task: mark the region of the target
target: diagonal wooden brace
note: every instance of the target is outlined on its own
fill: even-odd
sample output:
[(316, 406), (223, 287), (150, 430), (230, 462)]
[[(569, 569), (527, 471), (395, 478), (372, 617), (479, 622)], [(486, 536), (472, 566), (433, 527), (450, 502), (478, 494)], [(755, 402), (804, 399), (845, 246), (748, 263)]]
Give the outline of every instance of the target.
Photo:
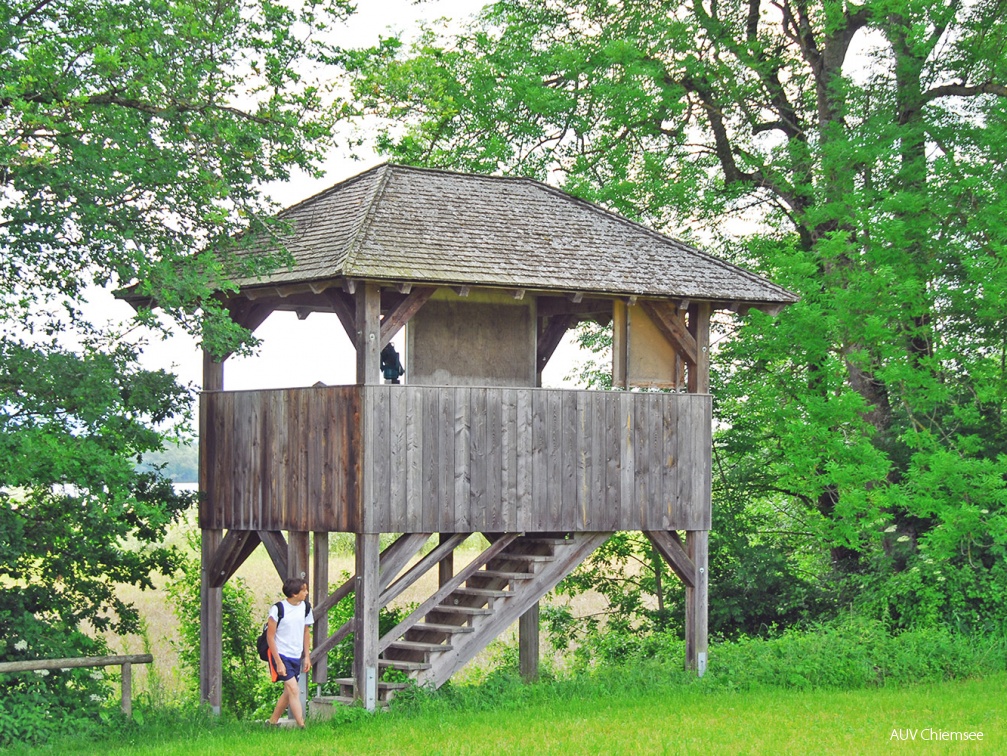
[(555, 351), (566, 332), (576, 321), (576, 316), (567, 314), (561, 314), (550, 317), (546, 326), (540, 329), (537, 350), (537, 371), (542, 371)]
[(324, 293), (333, 309), (351, 342), (356, 344), (357, 334), (355, 307), (352, 296), (341, 290), (333, 289), (327, 289)]
[(643, 300), (639, 303), (657, 327), (677, 352), (691, 365), (697, 364), (699, 351), (696, 339), (689, 331), (682, 313), (669, 303)]
[(257, 531), (257, 534), (267, 551), (281, 580), (285, 580), (289, 577), (288, 546), (286, 540), (281, 531)]
[(696, 586), (696, 566), (688, 554), (676, 531), (644, 531), (644, 533), (676, 574), (689, 589)]
[(432, 296), (437, 289), (433, 287), (422, 287), (411, 290), (404, 300), (391, 312), (383, 318), (380, 330), (380, 345), (382, 349), (389, 343), (395, 335), (422, 307)]
[(254, 531), (244, 531), (230, 530), (224, 537), (215, 552), (209, 567), (210, 587), (219, 588), (229, 579), (260, 543), (260, 539), (258, 533)]

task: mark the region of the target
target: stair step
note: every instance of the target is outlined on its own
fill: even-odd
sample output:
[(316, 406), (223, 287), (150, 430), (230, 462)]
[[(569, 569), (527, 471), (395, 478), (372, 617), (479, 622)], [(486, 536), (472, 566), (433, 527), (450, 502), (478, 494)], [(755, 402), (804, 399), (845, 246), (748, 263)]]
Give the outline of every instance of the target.
[[(309, 716), (313, 719), (329, 719), (334, 715), (333, 709), (337, 706), (350, 706), (356, 703), (355, 699), (350, 696), (319, 696), (309, 701)], [(377, 700), (377, 708), (381, 710), (388, 710), (389, 706), (387, 700)]]
[(355, 699), (351, 696), (327, 695), (325, 696), (317, 696), (309, 701), (309, 706), (338, 704), (347, 705), (352, 705)]
[(390, 659), (379, 659), (378, 662), (379, 667), (384, 667), (396, 669), (407, 672), (419, 671), (431, 669), (432, 664), (424, 662), (414, 662)]
[(527, 554), (515, 554), (503, 552), (494, 557), (494, 561), (520, 561), (533, 563), (555, 561), (556, 557), (549, 555)]
[[(401, 682), (388, 682), (379, 680), (377, 683), (379, 691), (394, 690), (401, 690), (409, 687), (409, 683)], [(350, 677), (348, 678), (336, 678), (335, 683), (342, 685), (352, 686), (354, 683), (354, 679)]]
[(442, 644), (412, 641), (399, 640), (390, 644), (387, 648), (421, 652), (441, 652), (453, 650), (453, 646), (449, 644)]
[(411, 627), (410, 631), (416, 630), (421, 631), (449, 634), (464, 633), (471, 633), (476, 629), (468, 625), (458, 625), (442, 624), (426, 622), (421, 622)]
[(509, 580), (520, 580), (531, 579), (537, 576), (531, 573), (515, 572), (485, 569), (475, 572), (472, 577), (482, 577)]
[(515, 594), (510, 591), (467, 587), (456, 589), (452, 595), (458, 594), (459, 595), (492, 598), (513, 596)]
[(457, 605), (447, 605), (441, 604), (431, 610), (431, 613), (448, 613), (470, 615), (488, 615), (493, 613), (493, 609), (478, 607), (469, 607)]

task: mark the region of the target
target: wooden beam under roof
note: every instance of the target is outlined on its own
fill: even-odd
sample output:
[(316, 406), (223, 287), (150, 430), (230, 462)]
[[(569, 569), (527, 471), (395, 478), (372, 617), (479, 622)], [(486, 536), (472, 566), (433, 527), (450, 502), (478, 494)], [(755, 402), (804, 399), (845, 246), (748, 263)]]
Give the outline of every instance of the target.
[(579, 316), (583, 318), (601, 314), (611, 315), (612, 309), (612, 299), (604, 298), (585, 298), (577, 303), (572, 302), (569, 298), (561, 296), (541, 295), (537, 297), (536, 310), (539, 316), (546, 317), (563, 314), (570, 314)]
[(231, 319), (239, 325), (253, 332), (265, 321), (274, 309), (267, 304), (246, 299), (232, 299), (227, 302), (227, 306)]
[(551, 316), (547, 321), (543, 318), (539, 319), (540, 327), (537, 348), (537, 371), (541, 373), (552, 356), (566, 332), (576, 321), (576, 316), (568, 314)]
[(412, 318), (433, 295), (437, 289), (433, 287), (414, 288), (397, 307), (383, 318), (380, 330), (380, 345), (382, 349), (388, 344), (399, 330)]
[(692, 365), (696, 364), (698, 357), (698, 349), (696, 339), (690, 332), (681, 311), (671, 304), (667, 302), (644, 300), (641, 305), (647, 314), (676, 351), (680, 353), (687, 362)]
[(756, 309), (766, 314), (774, 317), (782, 311), (786, 305), (781, 303), (755, 303), (751, 305), (752, 309)]
[(356, 311), (354, 302), (352, 296), (341, 290), (335, 289), (330, 289), (325, 293), (329, 303), (340, 321), (351, 343), (355, 344), (357, 328), (356, 323)]

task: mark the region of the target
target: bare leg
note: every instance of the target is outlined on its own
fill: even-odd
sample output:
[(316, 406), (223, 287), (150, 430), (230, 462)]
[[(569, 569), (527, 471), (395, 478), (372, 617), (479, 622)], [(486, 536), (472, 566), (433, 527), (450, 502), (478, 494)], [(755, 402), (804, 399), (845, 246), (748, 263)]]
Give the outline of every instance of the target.
[(288, 707), (288, 694), (286, 682), (284, 684), (284, 691), (281, 695), (270, 719), (270, 724), (277, 724), (278, 721)]
[(305, 726), (300, 697), (299, 683), (297, 678), (292, 678), (284, 682), (284, 693), (282, 698), (286, 698), (286, 702), (295, 721), (300, 728)]

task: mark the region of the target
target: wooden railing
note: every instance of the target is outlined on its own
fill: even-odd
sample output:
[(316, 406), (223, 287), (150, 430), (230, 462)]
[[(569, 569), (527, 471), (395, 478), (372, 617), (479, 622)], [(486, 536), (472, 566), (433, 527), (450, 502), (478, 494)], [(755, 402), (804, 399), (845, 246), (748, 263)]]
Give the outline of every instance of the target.
[(201, 482), (206, 495), (200, 513), (201, 527), (264, 531), (435, 532), (519, 532), (647, 530), (706, 530), (710, 521), (711, 400), (708, 395), (640, 392), (603, 392), (487, 387), (438, 387), (386, 385), (205, 393), (201, 401)]
[(132, 712), (131, 700), (132, 696), (132, 664), (146, 664), (154, 662), (151, 654), (141, 654), (139, 655), (121, 655), (98, 657), (85, 657), (46, 659), (0, 663), (0, 673), (12, 673), (41, 670), (59, 670), (73, 668), (93, 668), (111, 666), (121, 666), (121, 709), (126, 716), (131, 716)]

